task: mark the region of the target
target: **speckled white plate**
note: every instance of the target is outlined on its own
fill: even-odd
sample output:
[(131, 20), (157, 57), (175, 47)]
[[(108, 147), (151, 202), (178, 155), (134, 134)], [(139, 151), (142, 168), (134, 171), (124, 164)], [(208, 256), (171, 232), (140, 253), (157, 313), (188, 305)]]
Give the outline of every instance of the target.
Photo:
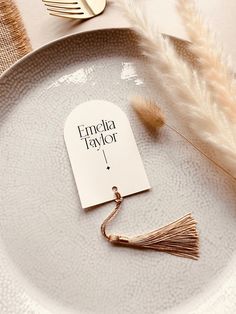
[[(180, 137), (166, 128), (157, 139), (151, 136), (143, 127), (128, 104), (127, 97), (133, 93), (140, 93), (157, 98), (165, 111), (169, 122), (178, 126), (178, 119), (174, 119), (174, 114), (165, 96), (153, 82), (145, 61), (140, 56), (134, 36), (129, 30), (104, 30), (75, 35), (50, 44), (24, 58), (4, 74), (0, 80), (0, 145), (1, 149), (0, 164), (0, 185), (1, 197), (0, 220), (0, 313), (108, 313), (138, 313), (142, 314), (159, 313), (236, 313), (236, 186), (229, 178)], [(77, 104), (91, 99), (104, 99), (118, 104), (128, 115), (152, 187), (151, 191), (126, 198), (122, 212), (112, 226), (113, 231), (136, 234), (153, 229), (191, 211), (198, 222), (201, 245), (201, 256), (198, 262), (155, 252), (113, 247), (101, 237), (99, 226), (114, 204), (106, 204), (89, 211), (82, 210), (75, 185), (63, 138), (63, 125), (66, 117)]]

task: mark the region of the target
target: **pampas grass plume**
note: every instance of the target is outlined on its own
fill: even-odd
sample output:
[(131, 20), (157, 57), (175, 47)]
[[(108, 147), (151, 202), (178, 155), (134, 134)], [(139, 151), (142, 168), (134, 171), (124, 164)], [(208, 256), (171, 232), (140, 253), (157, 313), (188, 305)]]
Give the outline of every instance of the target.
[[(139, 43), (143, 53), (149, 60), (151, 68), (157, 81), (165, 81), (164, 87), (168, 86), (169, 95), (172, 99), (172, 103), (175, 104), (174, 108), (185, 118), (186, 126), (190, 129), (205, 143), (211, 148), (218, 163), (236, 179), (236, 126), (225, 107), (218, 103), (218, 101), (214, 101), (212, 91), (196, 70), (194, 70), (182, 59), (177, 55), (175, 50), (168, 39), (164, 38), (154, 25), (150, 23), (143, 12), (139, 7), (136, 1), (127, 0), (125, 1), (117, 0), (136, 33), (139, 37)], [(149, 118), (154, 116), (152, 109), (144, 110), (143, 119), (148, 125), (155, 126), (155, 120)]]
[(159, 130), (165, 123), (165, 117), (162, 112), (160, 108), (157, 106), (156, 102), (138, 95), (134, 95), (130, 100), (130, 102), (132, 106), (142, 122), (146, 125), (149, 130), (154, 133), (155, 132), (159, 131)]
[(216, 102), (235, 123), (236, 120), (236, 91), (235, 87), (233, 69), (230, 62), (230, 58), (226, 56), (215, 39), (216, 36), (212, 33), (199, 13), (194, 0), (177, 0), (177, 9), (183, 21), (183, 23), (191, 41), (190, 49), (197, 58), (199, 62), (199, 69), (208, 86), (208, 88)]

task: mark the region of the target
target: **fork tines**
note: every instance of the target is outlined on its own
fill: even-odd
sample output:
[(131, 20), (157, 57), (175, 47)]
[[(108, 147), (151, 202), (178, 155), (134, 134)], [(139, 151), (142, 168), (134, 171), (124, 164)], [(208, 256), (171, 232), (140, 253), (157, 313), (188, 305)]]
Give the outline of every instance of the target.
[[(67, 0), (42, 0), (45, 5), (46, 5), (47, 9), (51, 15), (68, 18), (76, 18), (74, 19), (83, 18), (88, 18), (94, 16), (95, 14), (92, 9), (87, 5), (89, 4), (83, 5), (83, 8), (79, 3), (79, 1)], [(82, 4), (85, 4), (85, 0), (84, 3)]]

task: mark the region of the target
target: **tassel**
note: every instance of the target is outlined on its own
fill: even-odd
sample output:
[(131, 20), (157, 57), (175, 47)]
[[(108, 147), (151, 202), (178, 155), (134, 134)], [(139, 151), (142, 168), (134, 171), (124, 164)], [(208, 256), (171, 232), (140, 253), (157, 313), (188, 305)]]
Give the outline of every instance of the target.
[(112, 187), (115, 194), (115, 199), (116, 205), (114, 209), (110, 215), (106, 218), (101, 226), (101, 231), (104, 236), (110, 243), (118, 245), (123, 245), (131, 247), (138, 248), (151, 249), (163, 252), (182, 257), (194, 259), (198, 259), (199, 255), (199, 239), (198, 234), (196, 228), (196, 221), (192, 217), (190, 213), (177, 220), (161, 228), (145, 234), (133, 237), (129, 237), (117, 235), (106, 235), (106, 227), (109, 221), (111, 221), (117, 214), (119, 210), (120, 206), (122, 202), (122, 198), (116, 187)]

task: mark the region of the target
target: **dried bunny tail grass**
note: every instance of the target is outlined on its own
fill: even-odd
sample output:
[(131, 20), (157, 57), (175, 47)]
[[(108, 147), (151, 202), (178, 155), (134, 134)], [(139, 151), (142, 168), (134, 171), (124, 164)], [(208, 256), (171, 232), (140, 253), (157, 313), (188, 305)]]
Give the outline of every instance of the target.
[(178, 0), (177, 3), (177, 8), (185, 26), (187, 32), (192, 43), (189, 47), (193, 53), (198, 59), (201, 73), (208, 85), (217, 104), (222, 107), (227, 114), (229, 114), (233, 121), (236, 121), (236, 95), (233, 70), (229, 63), (229, 59), (225, 58), (221, 50), (218, 46), (214, 38), (209, 29), (205, 24), (202, 18), (196, 9), (194, 1)]
[(165, 118), (161, 110), (157, 105), (156, 102), (149, 99), (147, 99), (141, 96), (136, 95), (131, 98), (130, 101), (131, 104), (138, 115), (139, 117), (148, 128), (151, 132), (155, 132), (159, 130), (165, 123)]
[(223, 168), (227, 170), (236, 179), (236, 132), (235, 127), (228, 115), (226, 115), (216, 103), (212, 103), (210, 94), (205, 83), (193, 69), (181, 59), (177, 55), (173, 47), (167, 38), (163, 38), (159, 31), (145, 19), (145, 17), (141, 11), (133, 1), (128, 0), (126, 1), (119, 1), (120, 6), (136, 32), (139, 36), (140, 40), (140, 45), (144, 53), (148, 58), (151, 63), (151, 67), (158, 81), (165, 81), (168, 85), (168, 91), (171, 90), (170, 96), (176, 105), (175, 107), (183, 116), (187, 117), (188, 125), (202, 141), (208, 144), (214, 149), (218, 161)]

